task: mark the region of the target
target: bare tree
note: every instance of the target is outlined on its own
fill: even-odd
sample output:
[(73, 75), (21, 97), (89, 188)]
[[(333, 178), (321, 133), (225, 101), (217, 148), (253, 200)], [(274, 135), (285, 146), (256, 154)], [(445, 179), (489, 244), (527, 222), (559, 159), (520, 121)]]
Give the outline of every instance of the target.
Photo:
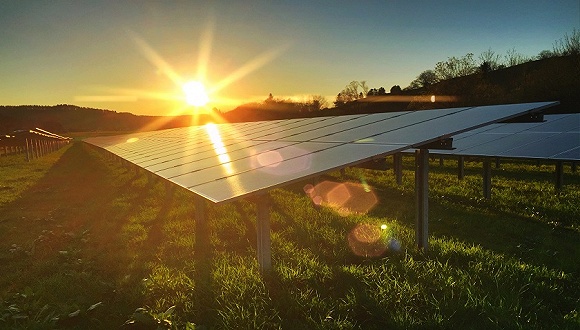
[[(354, 101), (360, 98), (366, 97), (369, 90), (369, 88), (366, 83), (366, 81), (351, 81), (337, 96), (335, 104), (342, 104), (347, 102)], [(359, 87), (362, 88), (362, 91), (359, 91)]]
[(440, 81), (454, 78), (464, 76), (475, 73), (477, 67), (473, 58), (474, 54), (473, 53), (469, 53), (460, 58), (450, 57), (447, 61), (443, 61), (436, 63), (434, 71), (437, 77)]
[(576, 30), (575, 27), (571, 35), (565, 34), (563, 38), (559, 40), (554, 43), (554, 53), (558, 56), (572, 55), (576, 55), (580, 54), (580, 30)]
[[(488, 69), (489, 71), (493, 71), (498, 69), (500, 67), (501, 63), (501, 56), (489, 48), (489, 49), (480, 54), (478, 58), (480, 61), (480, 69), (482, 69), (482, 66)], [(488, 63), (485, 66), (484, 65), (484, 63)]]
[(324, 96), (320, 95), (312, 95), (310, 98), (310, 108), (314, 111), (320, 110), (328, 107), (328, 102), (326, 98)]
[(505, 55), (506, 62), (506, 66), (510, 67), (513, 66), (521, 64), (529, 61), (529, 58), (522, 54), (517, 52), (514, 47), (513, 49), (508, 50), (506, 56)]
[(367, 96), (368, 94), (369, 88), (365, 81), (363, 80), (362, 82), (361, 80), (359, 84), (362, 90), (363, 96), (362, 96), (363, 98)]

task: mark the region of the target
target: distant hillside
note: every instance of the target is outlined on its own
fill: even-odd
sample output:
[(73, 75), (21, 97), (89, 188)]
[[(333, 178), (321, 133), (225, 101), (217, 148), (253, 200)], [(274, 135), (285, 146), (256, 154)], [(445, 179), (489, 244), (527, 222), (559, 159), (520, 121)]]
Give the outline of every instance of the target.
[[(304, 104), (276, 100), (242, 105), (231, 111), (222, 114), (225, 121), (232, 122), (283, 119), (290, 118), (400, 111), (407, 110), (512, 103), (543, 101), (560, 101), (561, 105), (550, 110), (550, 112), (580, 112), (580, 55), (560, 56), (529, 62), (515, 66), (488, 72), (481, 72), (467, 76), (446, 80), (421, 89), (409, 90), (377, 97), (371, 96), (347, 103), (338, 107), (316, 110)], [(87, 108), (64, 104), (53, 106), (26, 105), (22, 106), (0, 106), (0, 134), (22, 129), (29, 129), (37, 127), (57, 133), (88, 131), (132, 131), (145, 129), (150, 130), (188, 126), (192, 123), (190, 116), (169, 117), (155, 116), (143, 116), (100, 109)], [(454, 102), (440, 102), (440, 96), (453, 96)], [(430, 95), (436, 95), (436, 103), (430, 103)], [(200, 118), (202, 124), (208, 118)]]
[[(302, 107), (290, 106), (283, 107), (278, 104), (274, 108), (266, 103), (243, 105), (223, 115), (229, 122), (282, 119), (287, 118), (386, 112), (434, 108), (439, 108), (544, 101), (560, 101), (561, 105), (550, 110), (558, 113), (580, 112), (580, 55), (571, 55), (533, 61), (510, 67), (488, 72), (481, 72), (467, 76), (442, 81), (425, 88), (401, 91), (396, 94), (387, 94), (379, 97), (371, 96), (346, 103), (340, 106), (316, 111), (305, 111)], [(440, 102), (446, 98), (440, 96), (449, 96), (453, 101)], [(431, 102), (431, 95), (436, 95), (436, 103)]]
[(129, 113), (120, 113), (108, 110), (88, 108), (63, 104), (52, 106), (24, 105), (20, 106), (0, 106), (0, 133), (7, 133), (15, 130), (28, 129), (38, 127), (56, 133), (91, 131), (134, 131), (144, 129), (160, 129), (190, 126), (190, 116), (169, 117), (153, 116), (140, 116)]
[[(561, 105), (553, 110), (559, 112), (580, 112), (580, 56), (576, 55), (556, 57), (533, 61), (510, 67), (489, 72), (480, 72), (472, 75), (446, 80), (417, 91), (421, 94), (428, 95), (449, 95), (457, 97), (456, 102), (441, 104), (445, 106), (468, 106), (510, 103), (518, 103), (542, 101), (560, 101)], [(408, 109), (418, 109), (432, 106), (421, 102), (415, 103), (411, 102)]]

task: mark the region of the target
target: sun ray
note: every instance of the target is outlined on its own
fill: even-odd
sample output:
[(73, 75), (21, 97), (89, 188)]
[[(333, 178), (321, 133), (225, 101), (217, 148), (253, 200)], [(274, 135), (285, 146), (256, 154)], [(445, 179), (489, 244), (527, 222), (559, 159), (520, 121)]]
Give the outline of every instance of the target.
[(234, 82), (244, 77), (250, 73), (256, 70), (280, 55), (290, 47), (290, 44), (286, 44), (273, 49), (267, 51), (261, 54), (252, 60), (243, 65), (243, 66), (230, 74), (225, 78), (219, 82), (210, 89), (210, 93), (213, 93), (222, 89)]
[(133, 32), (128, 32), (129, 34), (140, 49), (145, 57), (156, 67), (178, 86), (180, 86), (183, 84), (183, 80), (165, 60), (146, 42), (135, 33)]
[[(147, 60), (172, 82), (177, 88), (171, 92), (162, 92), (125, 88), (99, 88), (110, 95), (82, 95), (75, 98), (88, 102), (136, 102), (144, 100), (159, 100), (182, 104), (166, 110), (165, 116), (173, 117), (187, 115), (191, 117), (191, 125), (204, 124), (208, 118), (214, 122), (221, 123), (225, 121), (218, 111), (208, 110), (212, 107), (208, 103), (211, 94), (211, 104), (236, 106), (249, 100), (244, 100), (219, 97), (217, 92), (265, 65), (280, 55), (290, 47), (290, 42), (265, 51), (235, 70), (215, 85), (207, 85), (205, 79), (209, 65), (215, 27), (215, 22), (212, 15), (208, 21), (205, 29), (200, 38), (196, 81), (204, 85), (203, 102), (193, 101), (193, 93), (186, 84), (186, 79), (179, 75), (167, 61), (142, 38), (135, 32), (127, 30), (129, 36)], [(146, 126), (141, 130), (150, 130), (159, 129), (172, 120), (171, 118), (163, 119), (160, 115), (159, 120)], [(195, 98), (200, 97), (199, 93)]]
[(207, 70), (211, 53), (214, 33), (215, 26), (215, 22), (212, 15), (210, 17), (206, 27), (202, 34), (200, 41), (198, 60), (198, 79), (205, 80), (207, 74)]

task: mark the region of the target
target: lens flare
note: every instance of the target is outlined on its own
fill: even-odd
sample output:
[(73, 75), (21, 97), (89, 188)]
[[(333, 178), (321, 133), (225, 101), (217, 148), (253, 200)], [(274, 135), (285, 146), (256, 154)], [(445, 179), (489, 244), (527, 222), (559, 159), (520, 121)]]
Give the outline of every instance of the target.
[(271, 167), (275, 167), (279, 165), (283, 160), (283, 158), (281, 154), (277, 151), (268, 151), (264, 153), (262, 153), (257, 155), (257, 159), (258, 163), (262, 166)]
[(347, 237), (348, 244), (352, 252), (358, 256), (369, 257), (377, 257), (382, 256), (389, 251), (395, 253), (401, 251), (401, 242), (395, 238), (395, 232), (393, 231), (394, 227), (389, 227), (385, 224), (380, 225), (364, 223), (360, 223), (350, 231)]
[(312, 161), (312, 155), (305, 150), (294, 146), (281, 145), (278, 147), (274, 146), (269, 150), (260, 150), (260, 148), (251, 151), (250, 163), (253, 169), (257, 169), (265, 173), (280, 176), (301, 172), (306, 170), (311, 167)]
[(312, 200), (315, 204), (324, 206), (334, 209), (340, 216), (347, 216), (353, 214), (367, 214), (378, 202), (378, 198), (370, 186), (352, 182), (339, 183), (330, 181), (324, 181), (314, 186), (309, 184), (304, 187), (304, 191)]
[(367, 224), (358, 224), (355, 228), (350, 231), (347, 238), (350, 249), (354, 254), (365, 257), (376, 257), (382, 255), (387, 249), (386, 241), (382, 237), (382, 233), (379, 227), (375, 225)]

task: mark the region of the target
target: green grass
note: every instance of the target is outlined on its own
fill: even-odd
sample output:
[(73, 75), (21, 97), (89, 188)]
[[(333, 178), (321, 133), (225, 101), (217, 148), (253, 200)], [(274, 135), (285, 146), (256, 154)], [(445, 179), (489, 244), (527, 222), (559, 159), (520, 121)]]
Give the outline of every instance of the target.
[(492, 199), (484, 200), (481, 188), (481, 162), (466, 162), (466, 179), (457, 180), (455, 160), (445, 160), (443, 168), (432, 160), (430, 176), (430, 251), (424, 252), (414, 248), (414, 190), (412, 157), (404, 157), (404, 184), (398, 187), (391, 172), (347, 168), (345, 176), (333, 172), (320, 180), (363, 182), (374, 192), (358, 193), (363, 199), (374, 193), (379, 203), (366, 214), (353, 214), (328, 207), (315, 207), (303, 189), (307, 181), (270, 192), (273, 271), (261, 276), (255, 256), (255, 205), (247, 200), (219, 206), (208, 205), (210, 249), (203, 251), (196, 247), (195, 219), (192, 193), (179, 189), (166, 189), (164, 184), (113, 161), (79, 142), (27, 164), (21, 156), (0, 157), (0, 328), (31, 329), (73, 328), (111, 329), (127, 324), (165, 328), (236, 329), (399, 329), (454, 328), (477, 329), (580, 328), (580, 175), (566, 167), (564, 190), (555, 193), (553, 186), (553, 165), (514, 161), (493, 169)]

